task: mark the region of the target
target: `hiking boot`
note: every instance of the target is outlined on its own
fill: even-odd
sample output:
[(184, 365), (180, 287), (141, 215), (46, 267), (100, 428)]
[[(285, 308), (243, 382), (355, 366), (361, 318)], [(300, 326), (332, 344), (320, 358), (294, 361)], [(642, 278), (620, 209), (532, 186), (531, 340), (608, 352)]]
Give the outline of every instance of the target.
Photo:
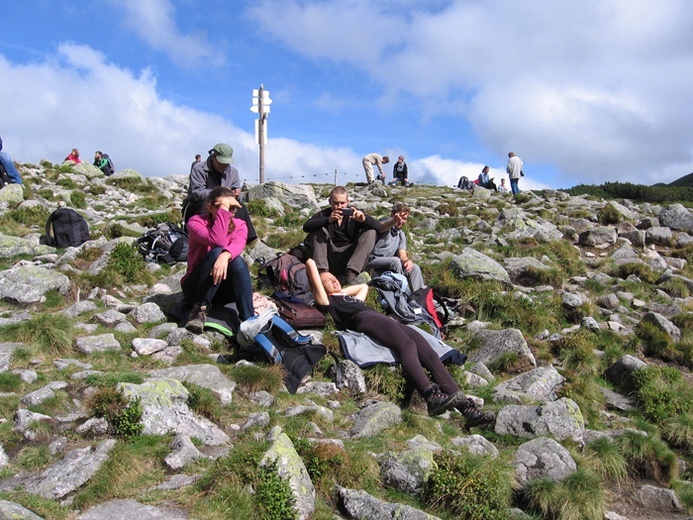
[(203, 332), (207, 315), (207, 305), (203, 304), (195, 304), (193, 309), (185, 326), (185, 329), (193, 333), (198, 334)]
[(460, 399), (463, 395), (460, 391), (453, 394), (447, 394), (441, 391), (438, 386), (434, 386), (425, 397), (427, 404), (428, 415), (432, 417), (440, 415), (449, 410), (458, 407)]
[(347, 285), (354, 285), (358, 283), (358, 279), (359, 273), (357, 273), (353, 271), (348, 271), (345, 278), (346, 284)]
[(496, 418), (496, 414), (490, 410), (485, 412), (480, 409), (471, 398), (465, 398), (462, 403), (457, 406), (458, 409), (465, 418), (465, 424), (467, 428), (478, 426), (487, 425), (494, 423)]

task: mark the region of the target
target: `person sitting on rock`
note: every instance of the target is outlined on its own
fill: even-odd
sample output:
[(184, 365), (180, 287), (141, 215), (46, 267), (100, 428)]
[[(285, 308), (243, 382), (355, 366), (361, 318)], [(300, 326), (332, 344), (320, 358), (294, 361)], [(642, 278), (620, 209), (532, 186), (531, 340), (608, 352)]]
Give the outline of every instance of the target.
[(303, 230), (308, 234), (304, 242), (311, 251), (310, 255), (315, 261), (320, 271), (330, 271), (338, 275), (346, 275), (345, 281), (348, 286), (357, 282), (357, 277), (365, 269), (378, 234), (391, 228), (395, 223), (395, 217), (379, 222), (358, 209), (349, 207), (349, 199), (347, 191), (343, 186), (336, 186), (330, 193), (329, 200), (330, 206), (312, 216), (303, 226)]
[(404, 156), (400, 155), (397, 161), (393, 167), (393, 180), (389, 185), (395, 185), (399, 184), (405, 187), (409, 187), (414, 183), (410, 183), (408, 177), (408, 168), (407, 164), (404, 159)]
[(490, 167), (485, 165), (478, 177), (478, 185), (486, 189), (497, 191), (497, 187), (494, 181), (495, 178), (489, 176)]
[(63, 162), (69, 161), (73, 162), (77, 164), (81, 163), (81, 160), (79, 156), (79, 151), (77, 148), (73, 148), (70, 153), (66, 157)]
[(2, 151), (2, 140), (0, 137), (0, 164), (6, 173), (10, 183), (18, 184), (22, 185), (22, 179), (14, 164), (14, 162), (10, 154)]
[[(428, 416), (436, 416), (455, 408), (465, 415), (467, 427), (492, 422), (496, 419), (493, 412), (483, 412), (478, 408), (473, 400), (465, 395), (429, 343), (417, 332), (408, 326), (364, 304), (368, 291), (368, 284), (359, 284), (343, 288), (337, 278), (328, 271), (320, 273), (314, 260), (310, 259), (305, 264), (317, 308), (324, 313), (329, 313), (339, 329), (356, 331), (365, 334), (382, 345), (392, 350), (401, 365), (406, 378), (419, 392), (426, 401)], [(429, 379), (424, 369), (428, 370), (433, 380)]]
[(205, 214), (193, 216), (188, 222), (189, 244), (187, 270), (181, 281), (181, 286), (185, 299), (194, 306), (185, 327), (188, 331), (200, 334), (204, 329), (206, 317), (212, 305), (224, 305), (231, 302), (236, 303), (240, 320), (244, 321), (254, 315), (252, 285), (248, 266), (241, 256), (247, 241), (247, 226), (243, 220), (235, 218), (235, 214), (240, 205), (232, 189), (225, 187), (216, 187), (209, 192)]
[(409, 258), (407, 251), (407, 240), (402, 228), (407, 221), (410, 213), (410, 208), (401, 202), (393, 205), (390, 215), (396, 219), (394, 226), (380, 235), (371, 253), (370, 264), (375, 274), (379, 276), (386, 271), (390, 271), (406, 275), (410, 290), (414, 291), (424, 287), (425, 285), (420, 267)]

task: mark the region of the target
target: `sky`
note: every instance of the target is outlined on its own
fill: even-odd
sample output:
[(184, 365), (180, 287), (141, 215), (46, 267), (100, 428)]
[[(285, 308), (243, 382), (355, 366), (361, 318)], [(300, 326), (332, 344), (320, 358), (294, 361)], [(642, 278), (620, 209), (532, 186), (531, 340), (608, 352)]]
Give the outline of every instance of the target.
[(204, 157), (217, 142), (230, 143), (241, 178), (251, 185), (259, 181), (259, 153), (254, 131), (258, 116), (251, 111), (252, 91), (263, 85), (271, 99), (265, 150), (265, 180), (341, 184), (366, 180), (360, 158), (373, 151), (393, 158), (385, 170), (390, 179), (396, 157), (404, 154), (413, 182), (454, 186), (462, 174), (475, 179), (486, 164), (497, 182), (504, 176), (509, 150), (523, 158), (525, 176), (520, 182), (520, 189), (562, 188), (607, 182), (669, 183), (693, 171), (693, 2), (686, 0), (257, 0), (0, 0), (0, 134), (6, 151), (19, 163), (60, 162), (75, 146), (90, 163), (96, 150), (108, 152), (117, 169), (132, 168), (146, 176), (187, 175), (195, 153)]

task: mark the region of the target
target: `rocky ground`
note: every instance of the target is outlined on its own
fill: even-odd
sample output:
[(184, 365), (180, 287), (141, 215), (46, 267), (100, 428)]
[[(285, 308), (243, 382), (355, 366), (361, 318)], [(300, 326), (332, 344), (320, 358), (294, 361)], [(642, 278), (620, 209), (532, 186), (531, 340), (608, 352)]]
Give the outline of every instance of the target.
[[(363, 438), (383, 439), (403, 426), (403, 410), (368, 387), (363, 371), (344, 359), (345, 382), (341, 388), (317, 373), (292, 399), (284, 392), (253, 391), (234, 381), (224, 356), (224, 338), (214, 332), (195, 336), (167, 320), (165, 313), (180, 297), (179, 281), (186, 266), (147, 265), (152, 283), (98, 286), (84, 282), (86, 273), (98, 281), (118, 243), (134, 241), (164, 215), (175, 214), (185, 193), (186, 176), (145, 179), (130, 169), (106, 178), (88, 164), (64, 171), (45, 164), (19, 167), (29, 189), (11, 185), (0, 191), (0, 264), (1, 332), (49, 316), (67, 317), (73, 338), (68, 349), (40, 351), (25, 335), (0, 342), (0, 416), (0, 497), (0, 518), (200, 518), (188, 497), (210, 462), (222, 460), (251, 433), (270, 442), (264, 460), (277, 460), (279, 473), (290, 481), (298, 518), (390, 518), (398, 510), (408, 518), (433, 518), (415, 507), (386, 501), (357, 489), (335, 488), (329, 502), (319, 495), (287, 432), (293, 417), (305, 417), (304, 437), (314, 443), (331, 443), (345, 448)], [(467, 390), (499, 413), (493, 430), (468, 431), (456, 412), (431, 420), (436, 439), (414, 435), (376, 454), (382, 481), (413, 500), (426, 485), (434, 452), (464, 449), (510, 460), (519, 488), (538, 478), (562, 480), (577, 470), (575, 452), (596, 439), (638, 431), (631, 416), (638, 404), (625, 389), (636, 371), (653, 363), (675, 366), (691, 383), (690, 365), (646, 356), (641, 348), (616, 358), (605, 373), (599, 429), (594, 429), (576, 401), (566, 396), (566, 361), (546, 355), (550, 348), (583, 331), (632, 339), (641, 323), (651, 326), (676, 343), (688, 340), (685, 317), (693, 307), (693, 274), (683, 256), (674, 254), (693, 242), (693, 216), (685, 207), (598, 201), (550, 190), (524, 194), (519, 200), (478, 188), (473, 194), (446, 187), (397, 188), (349, 186), (353, 203), (370, 214), (384, 216), (394, 200), (403, 200), (415, 208), (409, 233), (411, 253), (428, 271), (443, 263), (456, 279), (492, 282), (538, 316), (560, 310), (574, 321), (558, 330), (531, 330), (530, 325), (505, 326), (460, 312), (452, 315), (450, 342), (462, 349), (461, 338), (476, 344), (462, 373)], [(87, 405), (109, 375), (122, 396), (141, 405), (143, 434), (170, 439), (167, 452), (157, 459), (143, 489), (98, 494), (94, 483), (119, 455), (123, 441), (110, 423)], [(272, 181), (243, 189), (260, 238), (247, 251), (248, 263), (275, 255), (286, 236), (300, 238), (300, 223), (324, 205), (330, 186), (286, 185)], [(611, 491), (603, 518), (633, 520), (690, 518), (666, 481), (636, 479)], [(42, 219), (62, 201), (79, 207), (89, 222), (94, 239), (77, 248), (59, 250), (41, 243)], [(530, 244), (577, 248), (578, 272), (555, 283), (565, 261), (559, 258), (523, 256), (513, 245)], [(225, 412), (208, 418), (191, 406), (191, 387), (209, 390)], [(675, 450), (679, 475), (689, 477), (690, 452)], [(488, 370), (512, 352), (514, 372)], [(497, 441), (505, 436), (522, 440), (512, 448)], [(600, 224), (604, 212), (616, 216), (617, 224)], [(333, 512), (325, 513), (326, 503), (336, 504)], [(595, 346), (596, 356), (609, 355)], [(26, 462), (38, 453), (40, 462)], [(324, 331), (313, 331), (319, 342)]]

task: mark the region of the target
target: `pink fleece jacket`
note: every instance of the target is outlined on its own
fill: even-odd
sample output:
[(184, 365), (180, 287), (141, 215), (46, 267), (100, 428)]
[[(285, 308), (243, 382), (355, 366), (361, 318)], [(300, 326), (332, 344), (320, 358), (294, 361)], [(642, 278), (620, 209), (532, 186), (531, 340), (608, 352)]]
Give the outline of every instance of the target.
[[(234, 259), (241, 254), (246, 245), (248, 232), (246, 223), (240, 219), (233, 218), (231, 213), (221, 207), (213, 221), (210, 214), (192, 216), (187, 225), (189, 234), (188, 264), (186, 273), (181, 281), (185, 280), (209, 251), (216, 247), (220, 247), (229, 252)], [(228, 233), (228, 227), (232, 217), (236, 226), (233, 232)]]

